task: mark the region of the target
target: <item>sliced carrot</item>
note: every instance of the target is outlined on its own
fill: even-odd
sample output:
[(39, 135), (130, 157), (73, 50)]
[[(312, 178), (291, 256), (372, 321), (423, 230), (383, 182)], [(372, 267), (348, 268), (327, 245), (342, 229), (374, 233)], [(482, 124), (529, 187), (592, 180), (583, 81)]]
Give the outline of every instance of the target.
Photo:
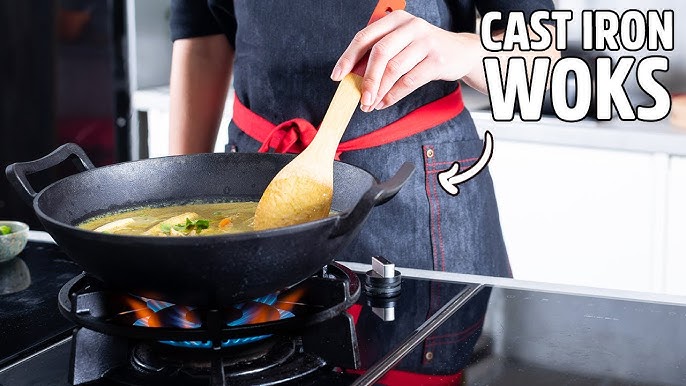
[(219, 227), (221, 227), (222, 228), (232, 224), (232, 223), (230, 218), (223, 218), (219, 223)]

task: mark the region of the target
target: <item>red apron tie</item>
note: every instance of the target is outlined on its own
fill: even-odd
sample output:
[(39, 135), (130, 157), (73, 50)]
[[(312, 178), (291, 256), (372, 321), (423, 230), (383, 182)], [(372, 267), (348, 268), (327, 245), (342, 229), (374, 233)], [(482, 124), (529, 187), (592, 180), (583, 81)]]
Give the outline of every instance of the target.
[[(337, 160), (342, 152), (366, 149), (383, 145), (417, 134), (441, 124), (459, 115), (465, 109), (459, 84), (455, 91), (437, 100), (424, 105), (386, 126), (374, 131), (339, 144), (336, 156)], [(316, 134), (316, 130), (312, 124), (305, 119), (297, 118), (275, 125), (252, 111), (242, 104), (236, 94), (234, 98), (233, 115), (233, 121), (239, 129), (262, 144), (258, 151), (263, 152), (273, 149), (278, 153), (298, 153), (305, 149), (313, 139)]]
[(277, 153), (287, 153), (285, 152), (297, 153), (302, 152), (314, 138), (317, 132), (310, 122), (301, 118), (296, 118), (284, 122), (274, 127), (266, 136), (258, 152), (267, 152), (270, 148), (274, 148)]

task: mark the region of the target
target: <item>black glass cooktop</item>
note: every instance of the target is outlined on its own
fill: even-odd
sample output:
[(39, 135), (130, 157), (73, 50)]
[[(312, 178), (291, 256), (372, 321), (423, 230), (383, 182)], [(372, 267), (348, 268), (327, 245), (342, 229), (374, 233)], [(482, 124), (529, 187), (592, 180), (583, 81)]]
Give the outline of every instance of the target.
[[(629, 385), (686, 385), (686, 307), (682, 305), (654, 304), (644, 302), (501, 288), (485, 287), (407, 358), (414, 358), (413, 362), (405, 361), (396, 368), (414, 372), (446, 376), (462, 371), (463, 384), (476, 386), (521, 385), (535, 386), (564, 385), (596, 385), (600, 386)], [(467, 332), (478, 328), (479, 332), (474, 335)], [(473, 347), (469, 341), (478, 337)]]
[[(308, 384), (347, 385), (365, 380), (363, 373), (372, 374), (384, 363), (392, 363), (377, 384), (400, 385), (680, 385), (686, 384), (686, 306), (562, 294), (484, 286), (479, 288), (469, 284), (403, 278), (401, 297), (386, 305), (373, 304), (364, 296), (348, 311), (354, 321), (354, 332), (358, 341), (361, 367), (357, 369), (338, 368), (336, 363), (329, 364), (336, 377), (322, 375), (310, 379)], [(54, 293), (37, 297), (48, 302), (44, 308), (26, 308), (23, 318), (10, 329), (3, 327), (0, 331), (1, 341), (26, 342), (34, 347), (6, 360), (0, 372), (0, 385), (68, 385), (71, 343), (64, 333), (70, 326), (58, 315), (55, 298), (59, 285), (54, 283)], [(53, 274), (66, 280), (79, 271), (67, 262), (70, 270), (39, 271), (41, 276)], [(30, 322), (52, 327), (38, 334), (24, 326)], [(436, 330), (425, 339), (415, 339), (436, 321), (440, 321)], [(53, 265), (55, 252), (48, 248), (43, 259)], [(23, 258), (30, 268), (42, 257)], [(465, 293), (476, 289), (476, 294), (462, 305)], [(407, 344), (414, 340), (420, 341), (414, 349)], [(0, 303), (5, 307), (7, 297), (3, 296)], [(35, 354), (37, 345), (46, 349)], [(446, 308), (457, 308), (453, 315)], [(323, 335), (337, 332), (323, 331)]]
[(73, 325), (60, 315), (57, 308), (57, 294), (62, 285), (82, 271), (79, 267), (70, 260), (53, 244), (41, 243), (29, 243), (17, 258), (0, 264), (0, 343), (0, 368), (4, 367), (16, 359), (68, 335)]

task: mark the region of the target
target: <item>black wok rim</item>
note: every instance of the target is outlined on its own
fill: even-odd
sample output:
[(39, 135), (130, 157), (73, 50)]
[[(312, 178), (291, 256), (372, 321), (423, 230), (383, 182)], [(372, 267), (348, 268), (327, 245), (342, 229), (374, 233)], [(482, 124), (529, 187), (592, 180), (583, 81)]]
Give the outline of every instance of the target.
[[(40, 207), (39, 202), (43, 194), (59, 184), (69, 180), (78, 178), (85, 173), (92, 173), (105, 168), (137, 163), (144, 163), (152, 159), (142, 159), (144, 160), (129, 161), (90, 169), (60, 179), (50, 184), (40, 191), (33, 199), (33, 208), (37, 216), (52, 225), (73, 232), (81, 237), (86, 237), (111, 241), (115, 240), (125, 242), (142, 242), (156, 244), (165, 244), (174, 243), (179, 245), (188, 244), (193, 244), (198, 238), (178, 237), (137, 236), (127, 235), (105, 234), (88, 230), (56, 220), (44, 213)], [(323, 219), (285, 227), (231, 234), (202, 236), (202, 240), (243, 241), (249, 239), (287, 235), (299, 231), (306, 231), (323, 226), (328, 223), (334, 224), (350, 213), (354, 207), (346, 211)], [(229, 153), (203, 153), (199, 154), (170, 156), (156, 158), (157, 160), (178, 158), (182, 157), (195, 158), (222, 157)], [(352, 164), (340, 161), (334, 161), (334, 164), (343, 164), (361, 170), (369, 175), (375, 184), (380, 184), (379, 180), (370, 172)], [(273, 156), (293, 159), (297, 155), (285, 154), (264, 153)]]

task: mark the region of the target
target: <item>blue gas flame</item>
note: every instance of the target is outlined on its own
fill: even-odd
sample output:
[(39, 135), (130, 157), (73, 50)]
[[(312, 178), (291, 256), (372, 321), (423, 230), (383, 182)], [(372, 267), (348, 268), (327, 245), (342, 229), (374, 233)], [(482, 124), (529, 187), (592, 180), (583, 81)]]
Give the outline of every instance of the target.
[[(195, 307), (179, 306), (172, 303), (156, 300), (138, 296), (133, 296), (145, 303), (149, 309), (155, 313), (165, 310), (166, 314), (165, 322), (168, 322), (170, 327), (175, 327), (188, 329), (201, 328), (200, 322), (194, 322), (187, 318), (187, 313), (192, 312), (196, 309)], [(279, 314), (279, 320), (296, 316), (290, 311), (281, 309), (275, 306), (278, 298), (276, 294), (271, 294), (255, 299), (251, 302), (241, 303), (233, 307), (242, 311), (241, 317), (227, 323), (228, 326), (240, 326), (248, 323), (257, 316), (258, 308), (248, 306), (251, 304), (257, 303), (273, 307)], [(209, 341), (160, 341), (162, 343), (177, 347), (190, 348), (203, 348), (208, 349), (212, 348), (212, 343)], [(237, 338), (226, 340), (221, 343), (222, 348), (242, 345), (262, 340), (269, 337), (271, 335), (260, 335), (251, 337)], [(149, 324), (150, 315), (139, 319), (134, 322), (134, 326), (150, 327)]]

